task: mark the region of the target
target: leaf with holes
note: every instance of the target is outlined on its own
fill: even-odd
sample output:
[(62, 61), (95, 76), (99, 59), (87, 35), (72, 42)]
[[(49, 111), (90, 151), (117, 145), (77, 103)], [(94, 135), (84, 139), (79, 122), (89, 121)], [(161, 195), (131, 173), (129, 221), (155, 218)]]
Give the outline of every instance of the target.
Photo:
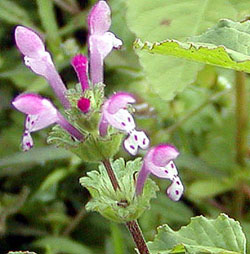
[[(221, 18), (230, 18), (234, 20), (242, 20), (249, 12), (249, 0), (243, 0), (239, 1), (231, 0), (188, 0), (160, 0), (150, 1), (140, 0), (127, 0), (128, 7), (127, 20), (129, 27), (141, 40), (153, 42), (167, 39), (176, 40), (183, 42), (189, 37), (195, 36), (204, 32), (210, 27), (214, 26)], [(144, 69), (148, 83), (146, 84), (153, 92), (158, 94), (162, 98), (166, 100), (171, 100), (177, 93), (182, 91), (187, 86), (195, 81), (198, 71), (203, 68), (203, 64), (193, 62), (171, 56), (152, 55), (142, 51), (137, 51), (141, 65)]]
[(162, 42), (151, 43), (147, 42), (143, 43), (139, 40), (135, 41), (134, 45), (135, 47), (153, 54), (167, 55), (174, 56), (190, 60), (236, 70), (250, 73), (250, 21), (244, 22), (246, 23), (235, 22), (226, 19), (221, 21), (213, 28), (201, 35), (190, 38), (188, 42), (183, 43), (175, 40), (166, 40)]

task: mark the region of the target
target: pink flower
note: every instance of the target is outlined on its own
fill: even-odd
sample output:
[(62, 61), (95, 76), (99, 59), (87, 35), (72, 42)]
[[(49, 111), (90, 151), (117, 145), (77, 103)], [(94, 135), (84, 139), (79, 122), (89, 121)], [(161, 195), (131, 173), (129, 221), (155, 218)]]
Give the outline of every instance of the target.
[(124, 141), (124, 147), (130, 154), (134, 155), (138, 152), (138, 148), (147, 149), (149, 145), (149, 139), (143, 131), (139, 131), (135, 129), (136, 127), (135, 122), (133, 117), (126, 108), (127, 104), (131, 103), (135, 103), (135, 99), (131, 94), (123, 92), (118, 92), (110, 97), (104, 104), (102, 108), (102, 113), (101, 120), (99, 126), (99, 131), (101, 136), (105, 136), (107, 133), (108, 124), (119, 130), (123, 131), (128, 134), (127, 138)]
[(37, 131), (44, 128), (48, 127), (48, 126), (56, 123), (58, 124), (67, 131), (74, 137), (79, 140), (83, 140), (83, 135), (63, 117), (60, 113), (49, 100), (38, 95), (34, 94), (21, 94), (15, 98), (12, 102), (13, 106), (17, 109), (23, 113), (27, 115), (25, 123), (25, 128), (22, 141), (22, 147), (24, 151), (28, 151), (29, 149), (33, 147), (33, 141), (31, 136), (31, 132)]
[(88, 58), (85, 56), (81, 54), (78, 54), (80, 55), (76, 55), (72, 60), (71, 63), (75, 70), (77, 74), (79, 80), (81, 84), (83, 92), (87, 89), (89, 88), (88, 73)]
[(24, 55), (24, 59), (25, 65), (31, 69), (35, 73), (46, 78), (53, 89), (55, 93), (63, 105), (66, 109), (70, 107), (69, 102), (65, 95), (66, 88), (55, 67), (52, 61), (51, 55), (46, 50), (43, 42), (40, 36), (35, 32), (29, 28), (21, 26), (17, 26), (15, 30), (15, 38), (16, 44), (20, 52)]
[(122, 42), (120, 39), (116, 38), (114, 34), (108, 31), (111, 25), (111, 17), (110, 19), (111, 12), (110, 8), (106, 2), (101, 0), (93, 7), (88, 17), (89, 35), (88, 44), (89, 42), (90, 62), (90, 73), (92, 83), (95, 84), (103, 81), (103, 62), (105, 57), (111, 52), (113, 48), (119, 48), (122, 46)]
[(179, 154), (178, 150), (174, 146), (167, 144), (161, 144), (150, 149), (144, 158), (142, 168), (138, 175), (136, 187), (136, 195), (140, 195), (143, 191), (143, 187), (147, 178), (151, 173), (156, 176), (160, 178), (165, 178), (171, 180), (172, 184), (168, 187), (167, 192), (167, 196), (174, 201), (178, 201), (181, 197), (183, 193), (184, 188), (179, 177), (178, 176), (178, 172), (173, 160), (175, 160)]

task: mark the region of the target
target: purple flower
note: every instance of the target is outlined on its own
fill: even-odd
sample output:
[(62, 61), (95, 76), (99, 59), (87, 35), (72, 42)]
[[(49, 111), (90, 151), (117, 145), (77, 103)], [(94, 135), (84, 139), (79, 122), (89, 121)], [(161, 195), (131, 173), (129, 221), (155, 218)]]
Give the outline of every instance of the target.
[(67, 131), (74, 137), (79, 140), (83, 140), (83, 135), (63, 117), (60, 113), (49, 100), (38, 95), (34, 94), (22, 94), (13, 99), (12, 103), (16, 109), (27, 115), (25, 123), (25, 128), (22, 141), (22, 149), (27, 152), (33, 145), (33, 141), (30, 133), (48, 127), (49, 125), (57, 123), (58, 124)]
[(142, 167), (137, 179), (136, 190), (136, 195), (140, 195), (143, 191), (143, 187), (147, 178), (151, 173), (156, 176), (160, 178), (165, 178), (171, 180), (172, 184), (168, 187), (167, 192), (167, 196), (174, 201), (178, 201), (181, 197), (183, 193), (184, 188), (180, 179), (178, 176), (178, 172), (173, 160), (175, 160), (179, 154), (178, 150), (173, 146), (169, 144), (161, 144), (150, 149), (144, 158)]
[(88, 17), (89, 35), (88, 44), (89, 42), (90, 62), (90, 73), (92, 83), (95, 84), (103, 81), (103, 62), (105, 57), (111, 52), (113, 48), (119, 48), (122, 46), (122, 42), (120, 39), (116, 38), (114, 34), (108, 31), (111, 25), (111, 12), (110, 8), (106, 2), (101, 0), (93, 7)]
[(102, 113), (101, 120), (99, 126), (99, 131), (101, 136), (105, 136), (107, 133), (108, 124), (119, 130), (123, 131), (129, 135), (127, 137), (124, 141), (124, 146), (127, 151), (132, 155), (136, 155), (138, 148), (147, 149), (149, 145), (149, 139), (143, 131), (139, 131), (135, 129), (136, 127), (135, 122), (133, 117), (126, 108), (127, 104), (131, 103), (135, 103), (135, 99), (131, 94), (123, 92), (118, 92), (110, 97), (108, 100), (106, 100), (102, 107)]
[(55, 93), (63, 105), (66, 109), (70, 107), (70, 104), (68, 100), (65, 95), (66, 88), (55, 67), (52, 61), (51, 55), (46, 50), (43, 42), (39, 35), (31, 29), (21, 26), (17, 26), (15, 30), (15, 38), (16, 44), (19, 50), (24, 56), (24, 61), (26, 66), (27, 66), (35, 73), (46, 78), (53, 89)]
[(77, 75), (82, 87), (83, 92), (87, 89), (89, 88), (88, 73), (88, 59), (86, 56), (79, 54), (80, 55), (76, 55), (72, 60), (71, 63), (74, 68), (75, 72), (76, 70)]

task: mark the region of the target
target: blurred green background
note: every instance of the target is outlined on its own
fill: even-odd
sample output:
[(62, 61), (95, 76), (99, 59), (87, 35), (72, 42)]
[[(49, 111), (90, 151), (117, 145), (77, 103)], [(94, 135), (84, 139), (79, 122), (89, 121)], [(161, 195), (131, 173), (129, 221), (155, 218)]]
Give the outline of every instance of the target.
[[(250, 234), (249, 198), (250, 194), (249, 160), (250, 154), (249, 121), (246, 133), (242, 134), (241, 124), (238, 107), (241, 101), (236, 99), (235, 72), (233, 71), (177, 59), (173, 57), (156, 56), (145, 53), (136, 54), (132, 46), (135, 38), (152, 41), (171, 39), (183, 40), (189, 36), (198, 35), (214, 25), (222, 18), (229, 18), (240, 22), (250, 14), (250, 1), (240, 0), (189, 0), (108, 0), (112, 10), (112, 31), (125, 42), (121, 51), (113, 51), (106, 61), (105, 71), (106, 95), (118, 90), (130, 91), (136, 94), (137, 102), (135, 115), (139, 127), (145, 129), (151, 139), (152, 145), (164, 142), (173, 143), (182, 152), (176, 163), (185, 187), (184, 199), (177, 203), (170, 201), (164, 193), (169, 182), (155, 178), (161, 189), (157, 199), (153, 200), (151, 210), (146, 211), (139, 221), (147, 240), (153, 240), (157, 226), (167, 223), (174, 229), (178, 229), (190, 221), (190, 217), (201, 214), (212, 218), (223, 212), (240, 221), (247, 238)], [(34, 134), (35, 147), (27, 153), (21, 152), (20, 147), (24, 116), (12, 108), (10, 103), (13, 97), (22, 92), (27, 91), (37, 92), (52, 99), (59, 106), (50, 88), (44, 79), (37, 76), (24, 66), (21, 56), (14, 44), (13, 33), (15, 26), (19, 24), (31, 27), (42, 34), (46, 41), (47, 49), (52, 53), (54, 61), (69, 89), (78, 81), (70, 63), (71, 57), (80, 52), (87, 54), (86, 42), (87, 38), (86, 18), (89, 10), (96, 1), (74, 0), (0, 0), (0, 253), (5, 253), (10, 250), (31, 250), (47, 254), (66, 253), (71, 254), (111, 253), (120, 254), (133, 253), (133, 242), (124, 226), (111, 223), (95, 213), (87, 213), (84, 207), (90, 198), (89, 193), (79, 185), (79, 178), (89, 170), (96, 169), (98, 165), (85, 163), (69, 152), (46, 144), (48, 128)], [(242, 162), (238, 159), (238, 135), (243, 136), (246, 149)], [(246, 96), (245, 111), (249, 114), (249, 102), (250, 78), (246, 73)], [(120, 156), (131, 158), (121, 149)]]

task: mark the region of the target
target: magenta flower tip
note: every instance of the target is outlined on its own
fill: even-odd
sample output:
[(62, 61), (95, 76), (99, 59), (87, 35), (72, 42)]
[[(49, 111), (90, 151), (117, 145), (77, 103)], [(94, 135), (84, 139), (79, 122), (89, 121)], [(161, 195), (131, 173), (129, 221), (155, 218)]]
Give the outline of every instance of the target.
[(77, 74), (79, 80), (81, 84), (82, 88), (83, 91), (89, 88), (88, 73), (88, 59), (86, 56), (79, 54), (80, 55), (76, 55), (72, 60), (71, 63), (75, 70)]
[(77, 105), (80, 110), (84, 113), (88, 113), (88, 112), (90, 108), (90, 100), (87, 98), (82, 97), (78, 102)]
[(108, 112), (112, 114), (116, 113), (118, 110), (122, 109), (128, 105), (126, 104), (132, 104), (136, 102), (136, 101), (133, 95), (129, 93), (125, 92), (117, 92), (109, 98), (106, 103)]
[(178, 157), (179, 153), (179, 152), (176, 147), (170, 144), (161, 144), (156, 147), (155, 148), (154, 150), (152, 160), (153, 158), (153, 163), (158, 166), (166, 166), (170, 161), (175, 159)]

